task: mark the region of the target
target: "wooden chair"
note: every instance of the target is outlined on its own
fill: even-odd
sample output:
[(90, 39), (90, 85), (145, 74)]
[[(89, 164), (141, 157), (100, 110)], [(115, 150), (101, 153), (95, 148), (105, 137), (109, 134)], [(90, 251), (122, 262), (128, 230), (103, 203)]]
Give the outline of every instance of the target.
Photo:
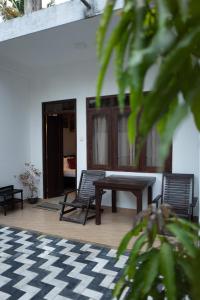
[[(95, 217), (96, 214), (95, 209), (95, 205), (93, 204), (95, 200), (95, 187), (93, 183), (96, 181), (105, 177), (105, 172), (103, 171), (87, 170), (83, 170), (81, 174), (81, 176), (78, 190), (72, 190), (66, 193), (64, 199), (64, 201), (59, 203), (62, 205), (62, 206), (60, 214), (60, 220), (70, 221), (72, 222), (81, 223), (85, 225), (87, 219)], [(75, 217), (74, 218), (74, 214), (72, 214), (67, 217), (63, 216), (75, 210), (79, 210), (79, 215)], [(75, 197), (73, 201), (68, 200), (68, 198), (69, 194), (74, 193), (75, 191)], [(93, 214), (89, 214), (89, 211), (92, 209)], [(71, 208), (65, 210), (66, 206)]]
[(194, 195), (194, 174), (185, 174), (167, 173), (163, 173), (162, 184), (162, 189), (161, 194), (156, 197), (151, 203), (156, 203), (157, 208), (160, 200), (162, 203), (166, 203), (170, 205), (175, 213), (180, 217), (188, 218), (189, 219), (193, 219), (193, 209), (196, 205), (197, 199)]

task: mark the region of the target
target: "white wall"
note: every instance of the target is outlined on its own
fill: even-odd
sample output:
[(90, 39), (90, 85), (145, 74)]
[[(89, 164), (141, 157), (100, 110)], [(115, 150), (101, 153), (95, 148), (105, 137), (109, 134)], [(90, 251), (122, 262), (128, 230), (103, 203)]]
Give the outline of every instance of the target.
[[(42, 124), (41, 117), (41, 102), (75, 98), (77, 99), (77, 156), (78, 178), (80, 175), (81, 170), (87, 168), (86, 161), (86, 97), (90, 97), (95, 95), (96, 80), (97, 68), (94, 60), (91, 59), (90, 61), (80, 62), (76, 64), (64, 66), (59, 66), (53, 69), (49, 68), (40, 72), (40, 77), (37, 76), (32, 87), (31, 114), (31, 160), (42, 169), (42, 133), (41, 128)], [(197, 132), (194, 126), (193, 120), (189, 118), (178, 129), (174, 138), (173, 153), (173, 172), (186, 172), (195, 174), (195, 193), (197, 196), (198, 190), (198, 177), (199, 171), (197, 162), (199, 157), (198, 153)], [(118, 195), (118, 206), (131, 208), (135, 207), (134, 197), (130, 194), (121, 192)], [(110, 71), (104, 83), (103, 95), (117, 94), (117, 87)], [(136, 174), (141, 175), (145, 175), (156, 176), (157, 179), (153, 191), (154, 196), (160, 192), (161, 182), (161, 174)], [(152, 84), (154, 70), (152, 69), (146, 81), (145, 90), (149, 90)], [(104, 204), (110, 204), (110, 194), (107, 192), (104, 198)], [(116, 172), (118, 174), (128, 174), (125, 172)], [(42, 183), (41, 185), (41, 196), (42, 194)], [(114, 172), (108, 172), (108, 175)]]
[(0, 66), (0, 186), (15, 184), (15, 180), (14, 176), (20, 173), (23, 169), (24, 163), (30, 160), (30, 138), (29, 129), (30, 131), (29, 120), (30, 115), (29, 106), (29, 100), (30, 102), (28, 80), (26, 79), (18, 73), (6, 69)]

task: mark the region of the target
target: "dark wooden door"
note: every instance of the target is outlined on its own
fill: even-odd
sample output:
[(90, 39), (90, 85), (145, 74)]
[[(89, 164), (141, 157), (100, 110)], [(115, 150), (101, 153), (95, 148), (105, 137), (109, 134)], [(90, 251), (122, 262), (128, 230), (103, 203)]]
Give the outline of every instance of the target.
[(59, 196), (63, 193), (63, 159), (63, 124), (62, 115), (56, 114), (55, 114), (45, 116), (46, 120), (46, 158), (46, 196), (48, 198)]

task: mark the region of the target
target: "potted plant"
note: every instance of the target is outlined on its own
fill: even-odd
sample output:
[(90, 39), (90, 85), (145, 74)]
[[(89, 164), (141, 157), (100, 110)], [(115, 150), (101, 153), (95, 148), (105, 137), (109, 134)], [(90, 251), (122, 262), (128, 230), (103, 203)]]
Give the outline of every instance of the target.
[(115, 287), (114, 295), (117, 299), (144, 300), (149, 299), (156, 300), (160, 299), (177, 300), (187, 299), (200, 300), (199, 278), (200, 260), (200, 249), (199, 245), (200, 241), (199, 230), (199, 226), (191, 222), (181, 218), (177, 218), (166, 205), (162, 205), (157, 211), (154, 207), (150, 207), (147, 211), (139, 214), (132, 230), (126, 234), (121, 243), (118, 250), (118, 257), (125, 252), (130, 241), (136, 237), (136, 239), (130, 251), (127, 263), (123, 271), (123, 274)]
[(0, 0), (0, 13), (4, 21), (12, 19), (18, 17), (22, 16), (24, 13), (24, 0)]
[(29, 162), (30, 163), (25, 163), (25, 171), (17, 176), (16, 176), (21, 183), (25, 188), (27, 188), (29, 196), (28, 197), (28, 201), (33, 204), (37, 202), (38, 200), (38, 186), (40, 179), (40, 177), (41, 173), (39, 169), (35, 168), (35, 166)]

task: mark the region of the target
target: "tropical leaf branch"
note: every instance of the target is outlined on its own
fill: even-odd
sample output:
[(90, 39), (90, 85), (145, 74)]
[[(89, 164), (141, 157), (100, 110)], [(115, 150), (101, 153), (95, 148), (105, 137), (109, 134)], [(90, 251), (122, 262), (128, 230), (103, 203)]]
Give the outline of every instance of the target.
[[(113, 8), (116, 1), (108, 0), (104, 15), (101, 20), (101, 24), (97, 34), (97, 43), (98, 55), (100, 58), (100, 69), (97, 84), (97, 105), (100, 106), (100, 97), (107, 70), (111, 60), (111, 56), (114, 54), (115, 73), (116, 79), (119, 89), (119, 107), (123, 110), (125, 96), (127, 92), (130, 94), (130, 103), (131, 111), (128, 123), (128, 133), (130, 142), (135, 143), (136, 134), (141, 144), (143, 144), (151, 129), (156, 126), (161, 137), (162, 144), (160, 151), (162, 160), (166, 157), (168, 149), (171, 143), (174, 131), (188, 114), (192, 112), (197, 129), (200, 129), (200, 67), (199, 63), (200, 59), (200, 28), (199, 24), (200, 16), (200, 6), (197, 0), (176, 1), (170, 0), (159, 0), (150, 1), (128, 0), (124, 1), (123, 9), (117, 14), (113, 12)], [(158, 65), (158, 72), (155, 78), (152, 90), (149, 94), (144, 96), (143, 90), (145, 77), (149, 69), (153, 65)], [(109, 35), (108, 31), (110, 23), (114, 15), (118, 19), (118, 23)], [(180, 106), (179, 96), (182, 95), (184, 104)], [(139, 120), (139, 126), (137, 126), (136, 120)], [(179, 116), (176, 121), (174, 115)]]

